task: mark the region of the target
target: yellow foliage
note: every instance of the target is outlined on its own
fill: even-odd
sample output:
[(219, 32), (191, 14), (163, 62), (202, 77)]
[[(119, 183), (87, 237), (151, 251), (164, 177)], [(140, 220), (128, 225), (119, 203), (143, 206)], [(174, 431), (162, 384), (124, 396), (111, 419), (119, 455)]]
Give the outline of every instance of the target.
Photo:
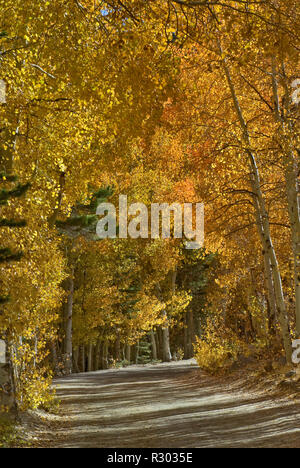
[(223, 327), (218, 319), (213, 320), (209, 318), (204, 337), (198, 338), (194, 346), (195, 358), (200, 368), (201, 368), (211, 374), (215, 374), (221, 371), (223, 372), (231, 366), (243, 348), (243, 344), (233, 335), (231, 334)]

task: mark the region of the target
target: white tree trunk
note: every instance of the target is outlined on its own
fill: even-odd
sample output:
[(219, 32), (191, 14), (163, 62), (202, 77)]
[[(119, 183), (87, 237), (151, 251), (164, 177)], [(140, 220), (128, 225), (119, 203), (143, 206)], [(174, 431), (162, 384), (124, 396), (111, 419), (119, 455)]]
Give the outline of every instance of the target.
[(163, 313), (163, 317), (164, 317), (166, 321), (166, 325), (162, 328), (162, 333), (163, 341), (162, 345), (163, 357), (163, 362), (171, 362), (172, 358), (171, 352), (170, 349), (170, 338), (167, 313), (165, 310)]
[(299, 338), (300, 334), (300, 204), (299, 191), (298, 174), (297, 159), (295, 156), (295, 148), (294, 150), (291, 136), (293, 131), (290, 121), (284, 116), (289, 114), (290, 110), (290, 103), (291, 99), (289, 93), (289, 88), (285, 75), (285, 108), (281, 110), (279, 99), (277, 76), (277, 68), (274, 56), (272, 62), (272, 82), (274, 102), (274, 112), (275, 120), (281, 125), (281, 138), (285, 141), (283, 158), (283, 162), (285, 171), (286, 191), (288, 206), (289, 217), (291, 229), (292, 247), (294, 263), (295, 302), (296, 314), (296, 331)]
[[(166, 310), (163, 310), (162, 315), (164, 320), (164, 324), (161, 328), (162, 332), (162, 356), (163, 362), (171, 362), (172, 358), (170, 347), (170, 339), (169, 326), (169, 322), (168, 315)], [(162, 299), (161, 290), (160, 285), (157, 285), (158, 298), (159, 297), (161, 301)], [(175, 278), (176, 280), (176, 275)]]
[(92, 372), (93, 368), (93, 344), (91, 343), (89, 343), (88, 348), (88, 372)]
[(264, 251), (268, 254), (273, 274), (276, 299), (279, 315), (279, 319), (287, 362), (291, 362), (292, 350), (291, 338), (288, 321), (285, 302), (282, 285), (282, 281), (277, 258), (271, 236), (269, 218), (268, 213), (266, 209), (264, 197), (261, 188), (259, 171), (257, 165), (255, 155), (251, 149), (251, 141), (246, 122), (244, 118), (227, 63), (222, 50), (221, 44), (219, 43), (220, 54), (228, 84), (234, 105), (240, 124), (246, 149), (246, 154), (248, 158), (251, 175), (250, 179), (252, 190), (254, 194), (255, 207), (257, 220), (259, 224), (258, 229), (263, 246)]
[(273, 278), (271, 266), (269, 257), (265, 252), (264, 256), (265, 276), (265, 280), (268, 298), (269, 310), (270, 314), (269, 321), (269, 328), (272, 333), (275, 332), (274, 325), (276, 321), (277, 316), (276, 303)]
[(130, 364), (131, 360), (131, 348), (130, 344), (126, 344), (125, 349), (125, 358)]
[(157, 360), (158, 356), (157, 355), (157, 349), (156, 344), (155, 335), (153, 330), (151, 330), (150, 335), (151, 339), (152, 351), (152, 356), (153, 360)]
[(67, 302), (65, 305), (65, 341), (64, 348), (65, 360), (64, 358), (65, 366), (65, 372), (67, 375), (72, 373), (72, 332), (73, 310), (74, 283), (73, 275), (67, 281), (67, 285), (68, 297)]

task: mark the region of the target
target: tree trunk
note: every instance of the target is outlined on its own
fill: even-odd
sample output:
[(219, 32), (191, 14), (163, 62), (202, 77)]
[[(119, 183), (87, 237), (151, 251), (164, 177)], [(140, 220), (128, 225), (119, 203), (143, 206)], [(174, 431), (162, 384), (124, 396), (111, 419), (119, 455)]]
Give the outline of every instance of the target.
[(72, 373), (72, 328), (73, 308), (74, 286), (73, 274), (66, 282), (66, 288), (68, 292), (68, 297), (67, 302), (65, 305), (65, 312), (64, 316), (65, 322), (65, 334), (64, 355), (64, 366), (65, 374), (67, 375)]
[(268, 254), (273, 274), (276, 299), (279, 315), (279, 319), (285, 351), (287, 362), (291, 363), (292, 355), (292, 349), (291, 338), (282, 285), (282, 281), (278, 262), (270, 232), (270, 225), (268, 213), (266, 209), (264, 197), (261, 188), (260, 177), (255, 155), (251, 149), (251, 141), (246, 122), (244, 118), (227, 63), (222, 50), (220, 43), (219, 44), (220, 54), (228, 84), (234, 105), (240, 124), (246, 149), (246, 153), (248, 157), (251, 176), (250, 180), (252, 189), (254, 195), (253, 199), (256, 212), (256, 217), (258, 225), (258, 230), (264, 250)]
[(92, 372), (93, 370), (93, 344), (91, 343), (89, 343), (88, 348), (88, 372)]
[(291, 161), (287, 163), (286, 170), (286, 186), (290, 220), (292, 237), (292, 246), (294, 261), (294, 271), (295, 293), (296, 321), (296, 327), (297, 337), (300, 337), (300, 232), (299, 209), (297, 198), (300, 200), (295, 189), (295, 174), (294, 170), (289, 169), (290, 164), (291, 166)]
[[(162, 341), (161, 343), (162, 349), (161, 355), (162, 353), (162, 358), (163, 362), (171, 362), (172, 358), (170, 347), (170, 341), (169, 324), (168, 315), (166, 310), (165, 309), (162, 313), (162, 315), (164, 320), (164, 324), (161, 328), (162, 333), (161, 337)], [(175, 272), (173, 273), (172, 274), (172, 292), (175, 290), (176, 272)], [(162, 301), (162, 297), (160, 285), (158, 283), (157, 288), (157, 295), (161, 302)]]
[(79, 364), (79, 349), (77, 346), (73, 351), (73, 365), (76, 373), (80, 373)]
[(0, 363), (0, 414), (2, 410), (2, 405), (6, 407), (10, 410), (14, 409), (17, 413), (16, 387), (15, 374), (13, 360), (13, 347), (11, 343), (7, 340), (5, 340), (5, 355), (4, 362)]
[(157, 327), (156, 335), (157, 341), (157, 349), (158, 357), (161, 361), (163, 358), (163, 346), (162, 331), (161, 327)]
[(274, 286), (271, 267), (270, 260), (267, 254), (265, 252), (264, 257), (264, 265), (265, 277), (265, 281), (267, 292), (268, 312), (269, 330), (272, 336), (276, 333), (276, 315), (277, 317), (276, 308), (276, 301), (274, 289)]
[(185, 321), (184, 332), (184, 359), (189, 359), (187, 358), (188, 354), (188, 331), (186, 319), (186, 315), (185, 317)]
[(126, 344), (125, 349), (125, 356), (126, 362), (127, 360), (130, 364), (131, 360), (131, 346), (128, 344)]
[(85, 347), (83, 344), (81, 347), (81, 369), (84, 374), (86, 372), (86, 368), (85, 351)]
[(98, 340), (96, 345), (95, 348), (94, 366), (94, 370), (97, 371), (100, 369), (100, 360), (101, 346), (101, 342), (102, 341)]
[(138, 341), (135, 347), (136, 351), (135, 359), (135, 363), (138, 364), (139, 358), (139, 341)]
[(153, 330), (151, 330), (150, 334), (152, 350), (152, 359), (156, 361), (158, 359), (157, 355), (157, 351), (155, 335)]
[(103, 345), (103, 349), (102, 362), (102, 369), (108, 369), (108, 343), (106, 340)]
[(292, 247), (294, 263), (295, 302), (296, 312), (296, 331), (299, 338), (300, 336), (300, 204), (298, 176), (299, 170), (297, 166), (297, 160), (293, 146), (292, 137), (293, 129), (290, 121), (285, 119), (284, 111), (288, 115), (290, 108), (290, 95), (289, 88), (283, 64), (283, 74), (286, 93), (285, 98), (285, 109), (281, 110), (279, 98), (277, 76), (277, 70), (275, 58), (273, 56), (272, 71), (272, 81), (274, 101), (274, 112), (275, 120), (281, 125), (281, 136), (286, 143), (286, 148), (283, 157), (283, 161), (285, 173), (286, 189), (286, 193), (288, 205), (288, 210), (291, 229)]
[(186, 318), (185, 339), (185, 354), (184, 358), (187, 359), (191, 359), (194, 355), (194, 350), (193, 345), (195, 341), (195, 332), (193, 310), (188, 310), (186, 314)]
[(103, 369), (103, 360), (104, 346), (104, 342), (102, 341), (100, 342), (99, 359), (99, 365), (98, 369)]
[(171, 362), (172, 358), (172, 357), (170, 349), (170, 338), (167, 313), (165, 310), (163, 313), (164, 319), (165, 317), (166, 324), (162, 329), (162, 335), (163, 345), (162, 343), (163, 349), (162, 348), (163, 353), (163, 362)]
[(115, 358), (118, 362), (119, 361), (121, 360), (121, 356), (120, 339), (120, 334), (119, 330), (117, 330), (115, 346)]

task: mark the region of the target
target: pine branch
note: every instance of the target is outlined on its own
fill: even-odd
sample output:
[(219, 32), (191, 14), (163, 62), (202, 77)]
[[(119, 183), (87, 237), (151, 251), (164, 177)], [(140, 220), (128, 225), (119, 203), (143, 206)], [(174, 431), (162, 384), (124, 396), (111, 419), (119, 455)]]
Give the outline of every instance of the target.
[(7, 219), (3, 218), (5, 219), (0, 219), (0, 227), (8, 227), (13, 228), (13, 227), (17, 228), (21, 228), (26, 227), (27, 224), (25, 220), (17, 221), (9, 219)]
[(85, 228), (97, 223), (98, 219), (96, 215), (84, 215), (82, 216), (71, 217), (65, 221), (58, 221), (56, 222), (56, 226), (60, 228), (71, 227)]
[[(10, 297), (9, 296), (5, 296), (1, 297), (0, 295), (0, 305), (3, 305), (9, 302), (10, 301)], [(1, 311), (0, 313), (1, 315)]]
[(17, 180), (18, 180), (16, 176), (12, 175), (7, 175), (7, 174), (3, 172), (4, 173), (0, 173), (0, 182), (17, 182)]
[(64, 234), (73, 239), (82, 236), (94, 241), (98, 239), (96, 235), (96, 229), (98, 221), (98, 218), (96, 214), (97, 208), (101, 203), (106, 202), (109, 197), (113, 195), (113, 189), (110, 187), (106, 187), (94, 192), (87, 205), (81, 204), (77, 204), (73, 209), (71, 216), (67, 219), (63, 221), (59, 220), (55, 222), (56, 227)]
[(2, 205), (6, 204), (9, 199), (12, 198), (18, 198), (22, 196), (26, 193), (30, 186), (29, 182), (28, 184), (22, 185), (19, 184), (17, 187), (11, 190), (2, 189), (0, 192), (0, 205)]
[(3, 263), (15, 261), (20, 261), (23, 255), (22, 252), (12, 253), (11, 249), (7, 248), (0, 248), (0, 263)]
[(109, 186), (105, 188), (102, 188), (93, 194), (90, 201), (89, 208), (93, 213), (95, 213), (99, 204), (106, 202), (113, 194), (114, 191), (112, 187)]

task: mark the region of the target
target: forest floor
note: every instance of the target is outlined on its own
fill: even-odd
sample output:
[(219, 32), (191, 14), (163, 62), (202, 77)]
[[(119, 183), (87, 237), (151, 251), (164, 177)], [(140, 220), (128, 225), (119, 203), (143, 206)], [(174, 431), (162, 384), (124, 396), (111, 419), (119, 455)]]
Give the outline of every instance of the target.
[(242, 369), (228, 376), (222, 377), (209, 377), (200, 370), (194, 361), (183, 361), (174, 363), (131, 367), (77, 375), (56, 379), (57, 396), (61, 401), (61, 413), (56, 416), (43, 413), (33, 413), (24, 418), (22, 428), (23, 436), (35, 447), (66, 448), (152, 448), (234, 447), (273, 447), (300, 448), (300, 404), (293, 394), (288, 397), (281, 392), (274, 393), (274, 385), (268, 386), (267, 378), (260, 378), (260, 383), (253, 388), (250, 383), (253, 379), (248, 372)]

